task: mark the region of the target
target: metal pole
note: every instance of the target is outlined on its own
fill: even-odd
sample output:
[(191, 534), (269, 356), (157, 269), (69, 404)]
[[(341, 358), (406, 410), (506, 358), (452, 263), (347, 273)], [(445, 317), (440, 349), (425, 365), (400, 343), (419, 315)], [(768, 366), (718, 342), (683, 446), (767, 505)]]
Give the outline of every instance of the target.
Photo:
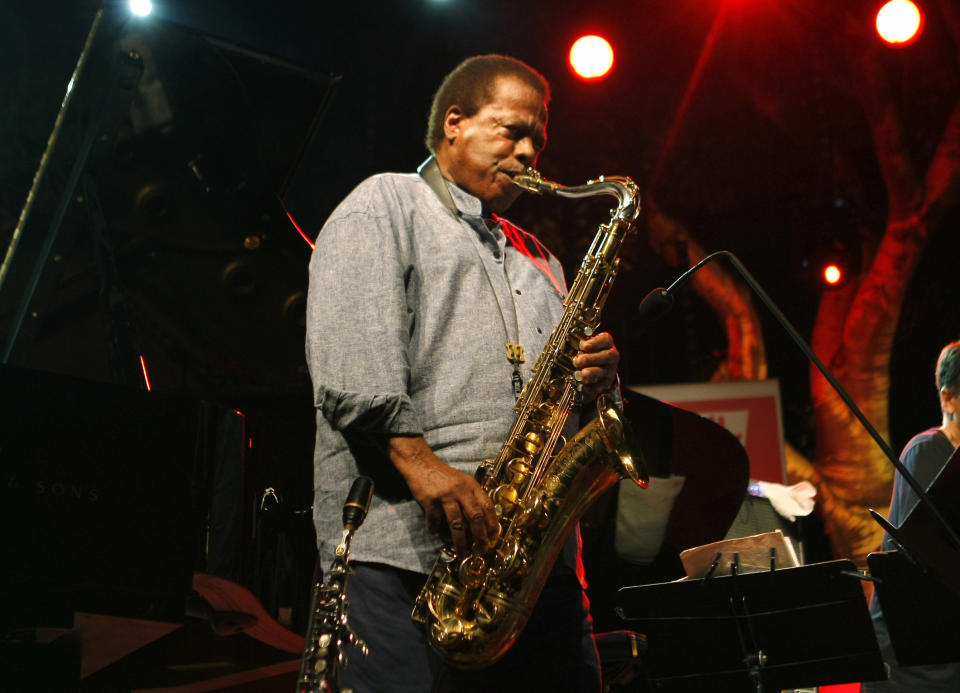
[[(0, 296), (9, 275), (13, 260), (35, 200), (37, 192), (46, 172), (53, 152), (57, 144), (64, 121), (73, 97), (75, 87), (88, 60), (95, 37), (99, 29), (103, 15), (103, 9), (98, 9), (70, 79), (58, 114), (30, 188), (2, 264), (0, 264)], [(18, 320), (7, 337), (7, 345), (0, 362), (5, 363), (9, 360), (10, 350), (22, 323), (22, 316), (18, 316)], [(23, 307), (29, 305), (30, 297), (26, 295), (22, 303)], [(45, 264), (46, 257), (39, 260)]]

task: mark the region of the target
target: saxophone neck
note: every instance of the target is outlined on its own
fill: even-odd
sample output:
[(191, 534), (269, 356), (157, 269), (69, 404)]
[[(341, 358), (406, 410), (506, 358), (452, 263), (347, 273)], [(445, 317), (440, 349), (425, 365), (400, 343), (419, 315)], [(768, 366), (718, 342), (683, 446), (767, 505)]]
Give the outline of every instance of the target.
[(620, 202), (614, 213), (614, 218), (629, 222), (636, 220), (640, 210), (640, 197), (638, 188), (631, 178), (623, 176), (603, 176), (579, 186), (565, 186), (557, 182), (545, 178), (534, 168), (528, 167), (525, 172), (513, 176), (513, 182), (524, 190), (537, 194), (549, 194), (561, 197), (576, 198), (604, 195), (616, 197)]

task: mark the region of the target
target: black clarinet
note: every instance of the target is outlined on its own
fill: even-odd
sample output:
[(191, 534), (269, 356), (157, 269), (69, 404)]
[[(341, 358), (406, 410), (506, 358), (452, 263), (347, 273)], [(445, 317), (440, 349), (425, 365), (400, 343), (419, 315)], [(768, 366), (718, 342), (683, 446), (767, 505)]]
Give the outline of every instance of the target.
[(369, 648), (348, 624), (346, 591), (349, 574), (349, 553), (354, 533), (365, 519), (373, 495), (373, 483), (370, 478), (361, 476), (354, 481), (343, 508), (343, 534), (325, 582), (316, 581), (312, 590), (309, 621), (297, 684), (297, 693), (350, 693), (349, 689), (340, 689), (338, 679), (339, 669), (347, 667), (347, 659), (343, 650), (345, 643), (357, 648), (366, 656)]

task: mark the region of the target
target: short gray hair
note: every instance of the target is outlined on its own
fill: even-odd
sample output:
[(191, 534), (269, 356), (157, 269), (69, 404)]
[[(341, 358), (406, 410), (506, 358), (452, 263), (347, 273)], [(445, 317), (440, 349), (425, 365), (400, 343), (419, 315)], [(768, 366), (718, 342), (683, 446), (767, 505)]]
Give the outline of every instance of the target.
[(960, 340), (947, 344), (941, 351), (937, 362), (936, 371), (936, 382), (938, 390), (945, 387), (954, 394), (960, 394), (957, 389), (960, 389)]

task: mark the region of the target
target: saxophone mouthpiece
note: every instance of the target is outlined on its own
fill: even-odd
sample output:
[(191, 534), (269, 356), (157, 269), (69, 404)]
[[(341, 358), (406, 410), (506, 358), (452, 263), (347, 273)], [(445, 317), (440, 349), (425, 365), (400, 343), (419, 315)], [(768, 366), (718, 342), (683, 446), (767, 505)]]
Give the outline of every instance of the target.
[(524, 172), (518, 173), (513, 176), (513, 182), (520, 187), (529, 192), (537, 194), (542, 194), (547, 187), (546, 182), (538, 171), (532, 167), (527, 167)]

